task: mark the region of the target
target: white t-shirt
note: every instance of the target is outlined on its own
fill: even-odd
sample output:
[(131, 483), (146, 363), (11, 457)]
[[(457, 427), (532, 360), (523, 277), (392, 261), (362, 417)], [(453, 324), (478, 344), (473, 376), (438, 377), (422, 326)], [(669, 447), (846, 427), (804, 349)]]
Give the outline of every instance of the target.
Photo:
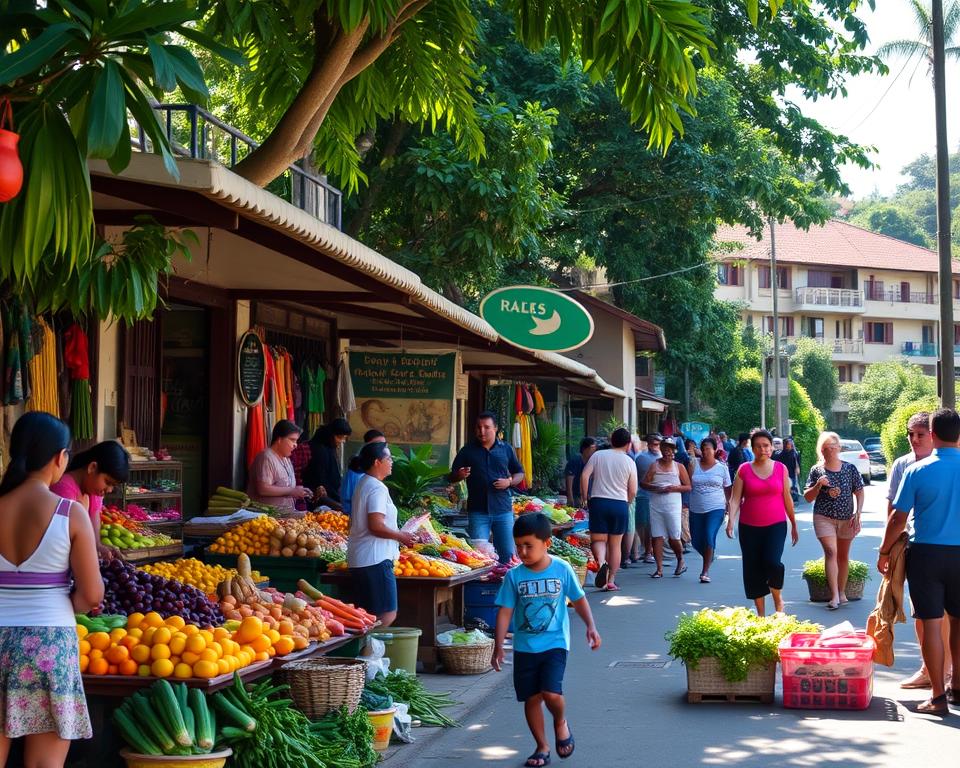
[(588, 461), (585, 469), (592, 467), (592, 484), (590, 488), (590, 497), (628, 501), (628, 486), (631, 475), (635, 478), (637, 471), (636, 462), (625, 452), (612, 449), (608, 449), (595, 452)]
[(726, 499), (723, 489), (732, 485), (727, 465), (717, 460), (710, 469), (703, 469), (699, 460), (695, 460), (696, 464), (691, 475), (692, 488), (690, 498), (690, 513), (705, 513), (713, 510), (726, 508)]
[(347, 566), (356, 568), (372, 566), (387, 560), (395, 561), (399, 555), (399, 542), (379, 537), (370, 532), (368, 525), (368, 514), (373, 513), (384, 514), (387, 528), (397, 529), (397, 509), (390, 497), (387, 486), (379, 480), (365, 473), (357, 485), (352, 498), (351, 520), (347, 554)]

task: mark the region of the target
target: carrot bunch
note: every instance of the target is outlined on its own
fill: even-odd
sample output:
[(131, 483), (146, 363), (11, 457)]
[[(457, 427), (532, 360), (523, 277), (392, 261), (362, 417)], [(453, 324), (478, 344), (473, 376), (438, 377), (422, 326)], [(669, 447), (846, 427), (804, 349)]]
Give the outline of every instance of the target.
[(361, 632), (364, 632), (375, 626), (378, 620), (375, 616), (364, 609), (344, 602), (324, 594), (304, 580), (300, 579), (297, 584), (298, 590), (308, 598), (314, 600), (314, 605), (331, 614), (333, 618), (346, 628)]

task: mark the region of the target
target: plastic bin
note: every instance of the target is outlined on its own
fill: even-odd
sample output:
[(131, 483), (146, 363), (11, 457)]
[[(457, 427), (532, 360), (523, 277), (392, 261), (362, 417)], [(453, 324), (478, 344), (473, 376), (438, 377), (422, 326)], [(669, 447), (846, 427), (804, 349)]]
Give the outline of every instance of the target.
[(794, 633), (784, 638), (779, 647), (782, 676), (784, 706), (788, 708), (860, 710), (868, 708), (872, 700), (874, 639), (861, 631), (853, 634), (822, 640), (819, 633)]
[(369, 711), (367, 714), (373, 728), (373, 741), (372, 746), (375, 751), (384, 751), (388, 748), (393, 730), (393, 725), (396, 708), (391, 708), (387, 710), (377, 711)]
[(464, 612), (465, 620), (476, 619), (484, 620), (490, 627), (495, 627), (498, 609), (495, 603), (496, 597), (500, 587), (499, 583), (476, 581), (464, 584)]
[(411, 674), (416, 674), (419, 639), (422, 633), (421, 629), (417, 628), (395, 627), (391, 626), (385, 630), (373, 632), (372, 636), (384, 642), (386, 646), (385, 656), (391, 660), (390, 669), (403, 669)]

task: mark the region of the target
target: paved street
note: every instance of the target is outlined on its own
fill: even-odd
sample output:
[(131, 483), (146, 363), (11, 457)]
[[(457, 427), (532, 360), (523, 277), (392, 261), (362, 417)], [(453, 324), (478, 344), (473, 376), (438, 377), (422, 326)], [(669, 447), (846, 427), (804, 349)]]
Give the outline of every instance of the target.
[[(565, 691), (578, 750), (568, 766), (654, 765), (665, 766), (908, 766), (955, 764), (960, 747), (960, 712), (942, 719), (914, 714), (911, 708), (928, 695), (925, 691), (902, 691), (896, 683), (918, 667), (918, 649), (911, 624), (897, 625), (896, 667), (877, 667), (872, 707), (862, 712), (795, 710), (749, 704), (686, 704), (684, 666), (674, 661), (665, 668), (614, 667), (615, 661), (669, 661), (663, 636), (673, 626), (678, 613), (708, 607), (746, 604), (742, 591), (738, 544), (721, 534), (719, 557), (712, 571), (713, 583), (701, 586), (696, 579), (700, 564), (697, 554), (690, 554), (690, 570), (682, 578), (649, 579), (653, 566), (633, 567), (618, 579), (624, 591), (609, 596), (590, 589), (589, 599), (603, 638), (603, 647), (593, 654), (586, 648), (579, 621), (571, 614), (574, 644), (567, 670)], [(461, 766), (519, 766), (533, 748), (508, 672), (466, 680), (440, 676), (431, 678), (430, 687), (455, 689), (463, 701), (481, 701), (464, 716), (464, 728), (442, 732), (417, 731), (418, 742), (389, 756), (387, 764), (442, 765), (455, 758)], [(813, 534), (810, 510), (799, 513), (801, 542), (785, 554), (788, 576), (784, 592), (788, 612), (829, 625), (846, 619), (863, 627), (878, 586), (877, 575), (866, 585), (866, 599), (833, 613), (807, 600), (806, 586), (800, 577), (803, 562), (821, 554)], [(882, 481), (868, 488), (864, 529), (854, 544), (852, 556), (873, 566), (884, 523), (886, 484)]]

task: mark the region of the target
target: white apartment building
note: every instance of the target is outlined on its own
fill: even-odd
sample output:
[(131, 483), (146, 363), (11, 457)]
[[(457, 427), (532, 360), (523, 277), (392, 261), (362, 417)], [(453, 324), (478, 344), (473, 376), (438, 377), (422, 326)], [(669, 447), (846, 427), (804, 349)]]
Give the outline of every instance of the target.
[[(923, 367), (926, 373), (935, 374), (939, 347), (939, 316), (937, 255), (934, 251), (872, 232), (836, 219), (804, 232), (790, 223), (774, 226), (778, 274), (774, 282), (770, 264), (770, 228), (765, 229), (762, 241), (750, 237), (744, 227), (721, 227), (717, 234), (718, 283), (716, 297), (741, 304), (744, 322), (763, 332), (773, 332), (772, 285), (776, 283), (781, 337), (812, 337), (829, 348), (841, 382), (861, 380), (869, 364), (901, 356)], [(960, 263), (954, 262), (952, 291), (956, 316), (960, 317)], [(833, 425), (842, 426), (848, 408), (841, 399), (834, 404)], [(960, 353), (960, 324), (954, 323), (954, 344)], [(742, 249), (728, 250), (725, 244), (742, 244)]]

